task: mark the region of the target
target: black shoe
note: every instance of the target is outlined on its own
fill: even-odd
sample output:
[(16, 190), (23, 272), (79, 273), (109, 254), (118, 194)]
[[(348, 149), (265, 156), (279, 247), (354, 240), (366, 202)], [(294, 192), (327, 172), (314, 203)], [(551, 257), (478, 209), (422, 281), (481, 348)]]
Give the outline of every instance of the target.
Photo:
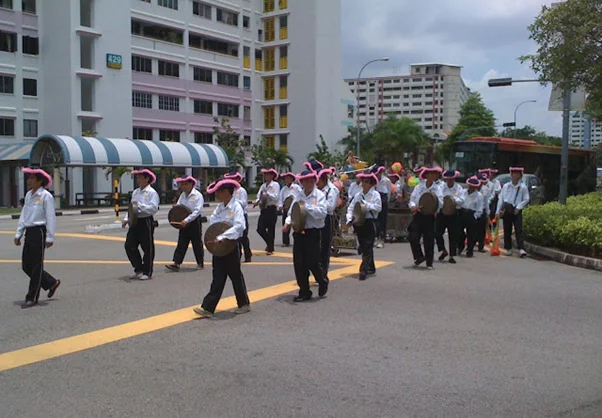
[(419, 266), (426, 261), (426, 257), (421, 257), (417, 259), (416, 259), (414, 263), (414, 264), (416, 267)]
[(445, 250), (444, 249), (441, 253), (441, 254), (438, 259), (440, 261), (442, 261), (449, 255), (447, 251)]
[(374, 270), (369, 270), (368, 272), (367, 270), (367, 275), (375, 275), (376, 273), (376, 271)]
[(367, 274), (363, 272), (359, 273), (359, 280), (362, 281), (366, 280), (367, 276)]
[(180, 267), (178, 265), (174, 264), (169, 264), (171, 265), (165, 265), (165, 267), (169, 270), (173, 271), (174, 272), (178, 272), (180, 271)]
[(52, 298), (56, 292), (61, 283), (61, 281), (57, 279), (55, 283), (51, 289), (49, 291), (47, 295), (48, 298)]
[(468, 251), (466, 255), (467, 258), (472, 258), (474, 255), (473, 251)]
[(328, 290), (328, 282), (319, 285), (319, 289), (318, 293), (319, 297), (323, 297), (327, 294)]
[(448, 263), (455, 264), (457, 263), (453, 257), (450, 257), (449, 261), (450, 262)]
[(303, 296), (299, 295), (295, 297), (294, 297), (293, 301), (296, 302), (303, 302), (311, 300), (312, 296), (311, 292), (309, 295)]
[(22, 309), (25, 309), (33, 307), (33, 306), (37, 305), (37, 302), (31, 301), (25, 301), (21, 306)]
[(244, 263), (251, 263), (252, 261), (251, 257), (247, 258), (244, 260)]
[(462, 252), (463, 252), (465, 248), (463, 247), (458, 247), (458, 255), (462, 254)]
[(480, 253), (485, 253), (486, 252), (484, 248), (479, 248), (478, 251)]

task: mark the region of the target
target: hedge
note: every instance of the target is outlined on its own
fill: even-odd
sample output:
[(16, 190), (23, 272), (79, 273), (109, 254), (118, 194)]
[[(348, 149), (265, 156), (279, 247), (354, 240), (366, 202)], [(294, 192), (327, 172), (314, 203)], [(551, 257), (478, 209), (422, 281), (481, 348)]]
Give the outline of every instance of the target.
[(523, 211), (523, 222), (526, 241), (547, 247), (557, 248), (570, 253), (589, 257), (602, 258), (602, 193), (597, 192), (578, 196), (569, 197), (566, 206), (553, 202), (538, 206), (530, 206)]

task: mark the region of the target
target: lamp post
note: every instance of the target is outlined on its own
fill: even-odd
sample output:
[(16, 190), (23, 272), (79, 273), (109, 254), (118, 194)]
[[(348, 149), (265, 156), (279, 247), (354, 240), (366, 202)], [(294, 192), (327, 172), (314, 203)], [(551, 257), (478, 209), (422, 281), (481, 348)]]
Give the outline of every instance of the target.
[[(368, 62), (362, 67), (358, 75), (356, 86), (356, 114), (357, 118), (356, 129), (356, 156), (359, 160), (360, 152), (360, 127), (359, 104), (359, 92), (361, 75), (363, 71), (369, 64), (382, 61), (383, 62), (389, 61), (389, 57), (386, 57), (377, 59)], [(368, 97), (368, 90), (367, 95)], [(367, 125), (367, 119), (366, 123)]]
[(534, 100), (528, 100), (520, 103), (515, 107), (514, 114), (514, 135), (512, 136), (516, 137), (516, 130), (518, 129), (517, 124), (517, 112), (519, 108), (520, 107), (525, 104), (530, 103), (535, 103), (538, 101)]

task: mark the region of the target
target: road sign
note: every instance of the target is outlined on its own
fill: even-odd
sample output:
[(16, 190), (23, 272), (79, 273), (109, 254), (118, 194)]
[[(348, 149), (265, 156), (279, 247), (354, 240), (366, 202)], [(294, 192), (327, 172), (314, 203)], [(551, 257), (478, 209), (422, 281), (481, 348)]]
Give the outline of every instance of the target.
[[(580, 89), (571, 93), (571, 102), (570, 111), (585, 111), (586, 95), (585, 90)], [(559, 88), (553, 87), (553, 89), (550, 98), (548, 110), (551, 111), (563, 111), (564, 96), (563, 93)]]
[(511, 123), (503, 123), (503, 127), (514, 127), (516, 126), (514, 122), (509, 122)]
[(122, 64), (123, 60), (121, 55), (120, 55), (108, 53), (106, 54), (107, 68), (118, 69), (118, 70), (122, 69)]

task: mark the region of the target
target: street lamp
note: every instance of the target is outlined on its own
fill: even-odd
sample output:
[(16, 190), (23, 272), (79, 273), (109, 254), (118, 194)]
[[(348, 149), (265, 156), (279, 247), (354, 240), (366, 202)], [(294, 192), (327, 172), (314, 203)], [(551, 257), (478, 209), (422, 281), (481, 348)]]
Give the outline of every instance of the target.
[[(370, 64), (376, 62), (384, 62), (389, 61), (389, 57), (386, 57), (377, 59), (368, 62), (362, 67), (358, 75), (356, 86), (356, 114), (357, 118), (356, 131), (356, 156), (359, 160), (360, 152), (360, 127), (359, 104), (359, 85), (362, 73), (365, 68)], [(367, 116), (366, 118), (366, 125), (367, 123)], [(366, 111), (366, 116), (368, 113)], [(368, 97), (368, 90), (367, 95)]]
[(517, 111), (519, 108), (521, 106), (528, 103), (535, 103), (538, 101), (534, 100), (528, 100), (520, 103), (515, 107), (514, 114), (514, 135), (512, 136), (516, 137), (517, 123), (516, 125), (517, 117)]

